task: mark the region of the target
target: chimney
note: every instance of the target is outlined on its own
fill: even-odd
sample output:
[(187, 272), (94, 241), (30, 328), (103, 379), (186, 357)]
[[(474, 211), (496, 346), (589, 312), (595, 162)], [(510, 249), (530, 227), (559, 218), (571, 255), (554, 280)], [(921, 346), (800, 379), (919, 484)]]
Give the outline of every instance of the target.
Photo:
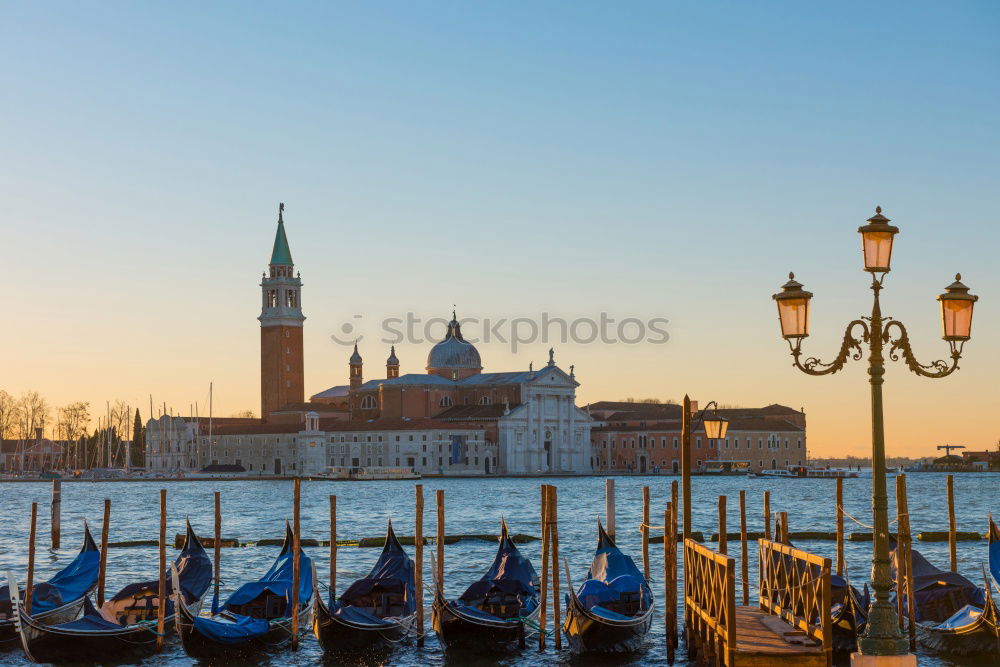
[(691, 400), (690, 402), (691, 410), (691, 414), (693, 415), (697, 413), (699, 408), (698, 407), (698, 401), (696, 400)]
[(40, 442), (42, 440), (43, 436), (43, 428), (41, 427), (37, 427), (36, 426), (35, 431), (36, 442)]

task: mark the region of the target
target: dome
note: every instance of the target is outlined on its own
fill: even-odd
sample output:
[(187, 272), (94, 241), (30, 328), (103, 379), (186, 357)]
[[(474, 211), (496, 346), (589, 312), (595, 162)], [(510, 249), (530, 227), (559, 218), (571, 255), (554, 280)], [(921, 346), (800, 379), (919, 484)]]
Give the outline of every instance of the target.
[(479, 353), (473, 345), (463, 339), (457, 318), (453, 318), (448, 327), (448, 331), (444, 339), (435, 345), (428, 354), (426, 370), (430, 371), (439, 370), (472, 370), (478, 373), (482, 368), (481, 359)]
[(399, 365), (399, 361), (395, 354), (394, 345), (391, 348), (391, 352), (386, 362), (387, 365)]
[(358, 351), (357, 345), (355, 342), (353, 353), (350, 358), (349, 361), (350, 364), (361, 364), (363, 361), (361, 356)]

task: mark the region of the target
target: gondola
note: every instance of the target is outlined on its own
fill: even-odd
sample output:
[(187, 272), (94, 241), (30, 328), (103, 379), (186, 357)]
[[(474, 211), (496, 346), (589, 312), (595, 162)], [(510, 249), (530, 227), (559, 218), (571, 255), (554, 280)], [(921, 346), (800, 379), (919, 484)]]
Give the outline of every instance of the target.
[(839, 575), (831, 574), (831, 591), (832, 603), (831, 616), (833, 651), (840, 654), (855, 653), (858, 649), (858, 639), (867, 624), (867, 615), (870, 602), (870, 594), (866, 583), (863, 594), (858, 592), (850, 583), (848, 579)]
[(1000, 531), (990, 517), (988, 539), (989, 577), (984, 570), (984, 588), (978, 588), (956, 573), (942, 571), (932, 565), (917, 552), (912, 551), (915, 595), (916, 633), (921, 644), (934, 651), (952, 656), (1000, 656), (1000, 613), (991, 588), (1000, 586)]
[[(71, 661), (102, 662), (107, 660), (150, 653), (155, 650), (159, 580), (127, 585), (97, 610), (88, 598), (84, 598), (83, 614), (79, 619), (52, 626), (44, 625), (17, 605), (15, 619), (25, 653), (32, 661), (41, 663)], [(179, 583), (188, 605), (197, 607), (211, 580), (213, 564), (188, 522), (184, 547), (173, 564), (179, 575)], [(167, 572), (166, 588), (165, 633), (173, 624), (174, 606), (172, 599), (173, 582)], [(16, 584), (9, 577), (9, 586), (13, 589)]]
[[(76, 619), (83, 608), (85, 596), (96, 586), (98, 577), (100, 553), (89, 530), (88, 524), (84, 520), (84, 537), (80, 551), (68, 565), (46, 582), (41, 582), (33, 585), (32, 606), (33, 617), (41, 624), (60, 624)], [(0, 587), (0, 650), (20, 645), (14, 619), (9, 587)]]
[(567, 614), (562, 628), (572, 650), (577, 653), (588, 652), (614, 653), (629, 652), (638, 649), (651, 626), (653, 611), (653, 597), (647, 581), (629, 556), (622, 553), (598, 520), (598, 545), (587, 579), (574, 594), (571, 590), (567, 597)]
[(517, 642), (523, 644), (526, 634), (525, 620), (532, 623), (539, 613), (538, 578), (529, 560), (521, 554), (509, 536), (507, 524), (502, 519), (499, 548), (492, 564), (486, 574), (472, 585), (456, 600), (446, 600), (439, 588), (436, 592), (433, 607), (433, 626), (441, 642), (448, 647), (465, 647), (480, 650), (502, 650)]
[(313, 578), (315, 605), (313, 619), (313, 630), (323, 650), (331, 655), (383, 649), (405, 640), (414, 628), (416, 615), (415, 570), (413, 563), (396, 538), (390, 520), (381, 556), (367, 576), (354, 582), (337, 600), (326, 601), (318, 589), (318, 582)]
[[(176, 628), (185, 652), (192, 658), (238, 657), (281, 646), (291, 638), (291, 605), (294, 559), (293, 555), (294, 535), (286, 521), (286, 533), (280, 554), (265, 575), (256, 581), (244, 584), (233, 593), (220, 608), (217, 598), (213, 599), (211, 617), (203, 617), (186, 604), (177, 580), (179, 576), (176, 570), (172, 570), (174, 597), (177, 613)], [(313, 571), (311, 559), (299, 548), (299, 627), (308, 627), (311, 622), (313, 583)]]

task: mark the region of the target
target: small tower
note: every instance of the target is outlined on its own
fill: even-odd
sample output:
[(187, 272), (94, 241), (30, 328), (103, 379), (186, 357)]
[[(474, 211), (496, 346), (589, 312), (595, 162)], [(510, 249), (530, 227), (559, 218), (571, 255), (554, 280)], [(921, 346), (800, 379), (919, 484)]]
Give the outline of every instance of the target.
[(393, 345), (389, 356), (386, 362), (386, 375), (387, 379), (393, 379), (399, 377), (400, 366), (399, 361), (395, 354), (394, 345)]
[(303, 314), (301, 308), (301, 280), (294, 272), (294, 267), (283, 222), (284, 203), (280, 203), (278, 224), (268, 271), (262, 278), (262, 309), (259, 319), (261, 330), (261, 416), (267, 422), (271, 413), (290, 403), (304, 403)]
[(349, 370), (350, 376), (349, 383), (351, 389), (355, 389), (361, 386), (363, 382), (363, 361), (361, 356), (358, 351), (356, 342), (352, 354), (349, 360)]

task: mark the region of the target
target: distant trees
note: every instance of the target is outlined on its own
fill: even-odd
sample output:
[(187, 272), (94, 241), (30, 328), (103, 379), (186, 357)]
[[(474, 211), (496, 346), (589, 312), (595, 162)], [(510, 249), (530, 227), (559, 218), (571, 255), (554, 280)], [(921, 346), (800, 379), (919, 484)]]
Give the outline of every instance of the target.
[(0, 390), (0, 440), (13, 436), (13, 430), (15, 422), (17, 409), (16, 404), (16, 399), (4, 390)]
[(37, 391), (26, 391), (16, 400), (16, 409), (14, 422), (15, 426), (15, 437), (24, 440), (35, 439), (37, 429), (44, 429), (51, 409), (45, 399)]
[(64, 450), (64, 465), (71, 466), (77, 465), (79, 459), (77, 450), (81, 447), (81, 440), (86, 434), (90, 421), (89, 402), (76, 402), (59, 408), (56, 438), (65, 440), (67, 444)]
[(255, 414), (253, 410), (246, 409), (248, 410), (243, 410), (232, 413), (230, 416), (234, 418), (255, 418)]
[(140, 415), (139, 409), (137, 408), (134, 415), (132, 437), (130, 457), (132, 465), (138, 467), (145, 467), (145, 430)]

